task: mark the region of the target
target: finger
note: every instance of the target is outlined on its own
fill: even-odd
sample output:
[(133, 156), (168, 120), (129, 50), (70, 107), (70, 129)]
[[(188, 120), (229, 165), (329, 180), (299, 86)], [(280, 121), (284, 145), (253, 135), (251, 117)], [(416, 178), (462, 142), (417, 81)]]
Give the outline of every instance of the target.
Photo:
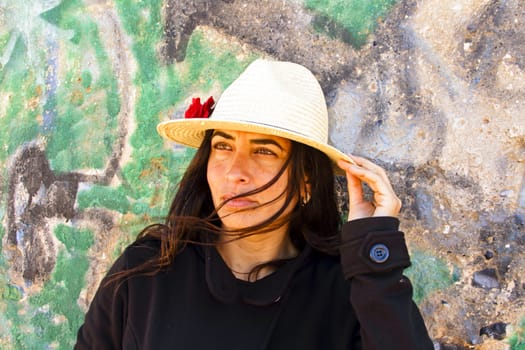
[(346, 165), (345, 170), (361, 181), (366, 183), (374, 193), (373, 203), (375, 206), (374, 216), (397, 216), (401, 208), (401, 202), (395, 193), (393, 189), (386, 173), (383, 168), (370, 161), (360, 157), (353, 156), (356, 166)]
[(346, 161), (342, 160), (337, 163), (340, 168), (345, 171), (346, 176), (347, 180), (347, 189), (349, 197), (350, 205), (352, 205), (352, 202), (357, 203), (361, 202), (363, 199), (363, 192), (362, 183), (360, 179), (353, 174), (349, 167), (356, 166)]
[(384, 193), (393, 192), (388, 179), (374, 169), (367, 168), (355, 165), (351, 165), (347, 167), (347, 170), (350, 174), (368, 185), (374, 193)]
[(377, 194), (391, 194), (395, 196), (395, 193), (392, 187), (385, 170), (378, 165), (364, 158), (355, 156), (350, 156), (355, 164), (353, 164), (343, 161), (338, 162), (338, 165), (346, 172), (363, 182), (367, 183), (373, 192)]
[(362, 172), (363, 176), (370, 176), (370, 183), (366, 181), (369, 185), (374, 185), (374, 184), (387, 186), (385, 188), (389, 189), (390, 191), (394, 192), (387, 174), (384, 168), (365, 158), (356, 156), (351, 156), (352, 160), (363, 170), (367, 170), (372, 173), (368, 173)]
[(390, 182), (388, 178), (388, 176), (384, 168), (365, 158), (351, 155), (351, 159), (355, 162), (355, 164), (365, 169), (368, 169), (373, 172), (381, 176), (385, 181), (389, 183)]
[(349, 169), (349, 167), (357, 167), (357, 165), (348, 163), (348, 162), (341, 161), (338, 165), (345, 171), (347, 180), (348, 202), (348, 221), (352, 220), (371, 216), (374, 214), (375, 208), (373, 204), (364, 198), (362, 182), (361, 180), (352, 174), (352, 170)]
[(347, 187), (349, 199), (349, 203), (351, 207), (353, 203), (359, 203), (363, 201), (363, 189), (361, 180), (350, 173), (347, 172)]

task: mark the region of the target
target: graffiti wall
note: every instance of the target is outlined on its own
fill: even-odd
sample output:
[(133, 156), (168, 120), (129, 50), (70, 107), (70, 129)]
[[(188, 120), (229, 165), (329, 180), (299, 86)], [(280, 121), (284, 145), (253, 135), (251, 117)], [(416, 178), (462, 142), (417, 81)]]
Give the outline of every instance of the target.
[(74, 343), (76, 332), (99, 282), (115, 258), (145, 225), (162, 220), (177, 183), (194, 151), (162, 141), (154, 129), (158, 122), (179, 116), (193, 96), (217, 96), (256, 57), (295, 61), (309, 67), (321, 81), (329, 104), (331, 142), (347, 152), (371, 157), (386, 168), (403, 203), (402, 227), (406, 234), (414, 264), (406, 271), (415, 284), (415, 301), (419, 304), (437, 349), (525, 349), (525, 67), (525, 3), (521, 0), (151, 0), (0, 0), (0, 217), (0, 349), (70, 349)]

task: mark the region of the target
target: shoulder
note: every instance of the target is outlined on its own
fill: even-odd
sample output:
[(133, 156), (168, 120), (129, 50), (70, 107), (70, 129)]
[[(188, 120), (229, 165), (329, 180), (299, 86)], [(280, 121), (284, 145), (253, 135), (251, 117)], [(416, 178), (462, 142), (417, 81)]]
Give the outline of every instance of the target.
[(149, 237), (142, 237), (144, 238), (139, 238), (128, 246), (126, 248), (122, 253), (121, 258), (126, 262), (127, 268), (131, 268), (139, 265), (160, 255), (161, 247), (161, 240)]
[(152, 239), (138, 239), (127, 246), (113, 263), (111, 267), (107, 273), (106, 278), (113, 276), (137, 267), (152, 259), (159, 256), (160, 252), (160, 241)]
[[(161, 257), (162, 248), (162, 241), (157, 238), (149, 236), (138, 238), (138, 239), (127, 247), (126, 248), (119, 259), (123, 265), (125, 269), (131, 269), (138, 267)], [(179, 265), (189, 260), (193, 261), (202, 257), (201, 248), (194, 244), (189, 244), (185, 245), (181, 245), (169, 265), (171, 268), (175, 263)]]
[(340, 260), (339, 256), (335, 256), (331, 255), (312, 249), (312, 252), (310, 254), (310, 261), (315, 267), (324, 271), (334, 271), (338, 269), (340, 270)]
[(341, 288), (346, 289), (349, 284), (346, 281), (343, 274), (339, 256), (334, 256), (318, 251), (312, 249), (312, 251), (304, 267), (304, 271), (312, 281), (321, 282), (323, 286), (330, 288)]
[(351, 309), (349, 298), (351, 287), (350, 281), (345, 279), (341, 267), (339, 256), (332, 256), (318, 251), (312, 250), (312, 251), (302, 267), (296, 274), (292, 288), (293, 298), (294, 302), (300, 303), (302, 301), (319, 310), (330, 310), (333, 319), (345, 319), (348, 315)]

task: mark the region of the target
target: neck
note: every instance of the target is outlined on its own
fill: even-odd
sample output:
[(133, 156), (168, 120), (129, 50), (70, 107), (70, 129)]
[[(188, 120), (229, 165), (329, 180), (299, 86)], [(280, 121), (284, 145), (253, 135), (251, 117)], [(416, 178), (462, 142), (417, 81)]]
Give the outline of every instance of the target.
[[(293, 245), (287, 232), (287, 228), (282, 228), (276, 231), (253, 235), (229, 242), (216, 245), (217, 249), (225, 262), (237, 279), (254, 281), (256, 279), (260, 279), (272, 273), (276, 269), (271, 266), (267, 266), (261, 269), (257, 276), (250, 276), (250, 272), (258, 265), (274, 260), (287, 259), (297, 256), (298, 252)], [(228, 240), (228, 236), (222, 238), (223, 243)]]

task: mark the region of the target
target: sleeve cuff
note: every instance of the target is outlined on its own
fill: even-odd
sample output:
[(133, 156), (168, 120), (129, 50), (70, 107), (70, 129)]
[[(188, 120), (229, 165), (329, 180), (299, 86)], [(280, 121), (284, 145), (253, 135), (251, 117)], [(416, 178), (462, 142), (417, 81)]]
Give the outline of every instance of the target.
[(371, 217), (350, 221), (343, 226), (342, 237), (342, 243), (340, 248), (342, 269), (345, 278), (350, 279), (357, 275), (363, 274), (387, 272), (399, 268), (405, 268), (410, 266), (410, 260), (403, 233), (398, 231), (399, 223), (399, 219), (392, 217)]

